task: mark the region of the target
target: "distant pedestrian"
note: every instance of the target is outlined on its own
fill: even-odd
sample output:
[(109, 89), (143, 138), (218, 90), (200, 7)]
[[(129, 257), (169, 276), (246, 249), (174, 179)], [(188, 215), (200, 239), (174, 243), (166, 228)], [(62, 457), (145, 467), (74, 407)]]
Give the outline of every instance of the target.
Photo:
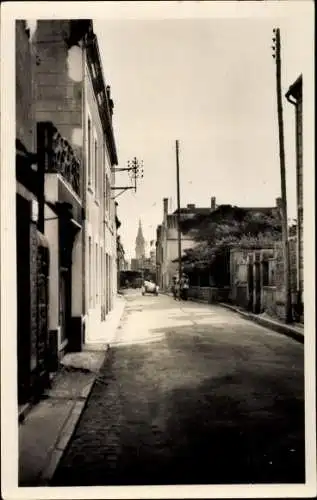
[(187, 300), (188, 298), (189, 281), (186, 275), (183, 275), (180, 281), (180, 296), (182, 300)]
[(177, 282), (177, 278), (175, 277), (173, 277), (172, 284), (172, 291), (174, 299), (175, 300), (177, 300), (177, 293), (178, 289)]

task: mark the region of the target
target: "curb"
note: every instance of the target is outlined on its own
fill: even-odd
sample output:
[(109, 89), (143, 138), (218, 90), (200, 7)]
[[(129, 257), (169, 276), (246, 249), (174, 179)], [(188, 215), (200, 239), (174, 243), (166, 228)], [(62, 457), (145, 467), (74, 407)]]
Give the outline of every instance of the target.
[(225, 303), (219, 302), (218, 305), (225, 308), (230, 310), (238, 314), (245, 319), (252, 321), (260, 325), (270, 329), (278, 333), (282, 334), (291, 338), (303, 344), (304, 344), (304, 334), (299, 332), (297, 329), (291, 326), (278, 323), (272, 320), (257, 316), (251, 313), (242, 311), (233, 306)]
[(25, 404), (18, 410), (18, 422), (19, 424), (23, 423), (26, 417), (33, 407), (33, 403), (31, 402), (29, 402)]
[[(98, 370), (95, 374), (94, 378), (75, 402), (71, 411), (63, 426), (47, 464), (44, 468), (41, 474), (38, 482), (38, 486), (50, 486), (50, 483), (65, 452), (71, 439), (75, 432), (89, 399), (95, 384), (98, 378), (100, 370)], [(102, 366), (106, 363), (109, 358), (110, 347), (105, 352), (105, 354)]]

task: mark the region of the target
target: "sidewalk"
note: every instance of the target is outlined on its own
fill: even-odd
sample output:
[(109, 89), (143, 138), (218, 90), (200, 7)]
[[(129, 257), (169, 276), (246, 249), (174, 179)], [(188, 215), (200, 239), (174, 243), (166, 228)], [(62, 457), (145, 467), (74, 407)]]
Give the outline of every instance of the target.
[[(22, 424), (19, 425), (19, 486), (47, 486), (55, 471), (72, 436), (89, 397), (98, 374), (106, 360), (109, 352), (109, 345), (99, 344), (84, 345), (84, 351), (77, 353), (68, 353), (61, 362), (62, 366), (53, 379), (51, 388), (46, 391), (39, 403), (30, 410)], [(118, 296), (115, 307), (112, 312), (111, 321), (106, 321), (108, 335), (111, 327), (111, 337), (114, 341), (124, 309), (125, 301), (123, 297)]]
[(286, 324), (282, 322), (272, 318), (265, 314), (254, 314), (250, 312), (244, 310), (236, 306), (231, 305), (226, 303), (219, 303), (221, 306), (231, 310), (237, 313), (244, 318), (255, 322), (264, 327), (269, 328), (272, 330), (290, 337), (304, 344), (304, 326), (298, 323), (294, 324)]

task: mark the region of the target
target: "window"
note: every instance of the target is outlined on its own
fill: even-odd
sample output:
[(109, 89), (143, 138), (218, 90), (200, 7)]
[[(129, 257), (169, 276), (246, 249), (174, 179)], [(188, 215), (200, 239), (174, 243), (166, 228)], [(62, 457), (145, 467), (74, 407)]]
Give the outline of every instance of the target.
[(100, 173), (99, 192), (99, 198), (102, 204), (102, 207), (104, 207), (104, 180), (105, 170), (104, 159), (104, 155), (100, 155), (101, 160), (102, 158), (102, 163), (100, 166)]
[(111, 213), (111, 185), (109, 181), (108, 183), (108, 211), (110, 215)]
[(91, 237), (89, 237), (89, 242), (88, 247), (89, 251), (88, 260), (89, 258), (88, 266), (89, 278), (88, 276), (89, 292), (89, 308), (93, 307), (92, 306), (92, 263), (92, 244)]
[(112, 256), (109, 255), (109, 309), (111, 312), (112, 308)]
[(99, 274), (98, 273), (99, 269), (98, 268), (98, 246), (96, 243), (95, 248), (95, 304), (99, 303), (98, 302), (98, 278)]
[(96, 77), (96, 69), (94, 64), (91, 64), (91, 70), (93, 79), (97, 78)]
[(98, 144), (96, 138), (94, 141), (94, 158), (95, 162), (94, 169), (95, 170), (94, 174), (94, 186), (96, 200), (98, 197), (98, 177), (99, 173), (98, 156)]
[(111, 187), (108, 175), (106, 175), (106, 210), (110, 217), (111, 201)]
[(89, 117), (88, 118), (87, 140), (87, 152), (88, 172), (88, 185), (91, 186), (92, 184), (92, 161), (91, 142), (91, 138), (92, 140), (91, 133), (91, 121)]
[(108, 213), (109, 211), (109, 181), (108, 176), (106, 173), (105, 180), (105, 208)]
[(100, 295), (101, 313), (101, 318), (102, 320), (103, 310), (102, 312), (103, 300), (104, 293), (103, 290), (103, 249), (104, 248), (100, 247), (100, 270), (99, 277), (100, 291)]
[(106, 254), (106, 311), (107, 315), (109, 311), (109, 256), (110, 255)]

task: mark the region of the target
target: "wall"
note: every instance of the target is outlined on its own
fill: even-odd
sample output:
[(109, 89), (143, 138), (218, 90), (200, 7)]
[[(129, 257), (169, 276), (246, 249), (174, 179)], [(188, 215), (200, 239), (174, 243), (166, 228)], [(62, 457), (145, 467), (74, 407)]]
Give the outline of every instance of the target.
[[(86, 254), (86, 282), (88, 286), (86, 297), (86, 342), (107, 341), (107, 328), (104, 322), (114, 306), (114, 302), (117, 291), (117, 244), (116, 239), (117, 235), (115, 223), (115, 207), (114, 202), (111, 198), (111, 186), (113, 182), (113, 175), (111, 171), (111, 163), (108, 150), (104, 141), (104, 134), (90, 73), (87, 62), (84, 67), (85, 83), (85, 137), (86, 177), (86, 232), (85, 236)], [(89, 147), (88, 123), (90, 122), (91, 142)], [(90, 243), (93, 251), (89, 253)], [(97, 140), (97, 149), (93, 146)]]
[[(59, 350), (61, 347), (60, 328), (59, 324), (60, 320), (59, 315), (59, 231), (58, 220), (55, 213), (47, 205), (45, 208), (45, 235), (49, 243), (50, 250), (49, 273), (49, 314), (48, 323), (52, 360), (52, 365), (56, 370), (59, 356)], [(52, 174), (50, 180), (54, 180)], [(54, 188), (50, 186), (52, 190)]]
[(277, 304), (276, 303), (276, 287), (274, 286), (263, 286), (262, 293), (262, 297), (261, 301), (263, 310), (264, 313), (264, 311), (268, 314), (274, 317), (279, 315), (279, 308)]
[(37, 245), (37, 228), (35, 223), (31, 223), (30, 226), (30, 278), (31, 312), (31, 370), (35, 369), (37, 362), (36, 352), (37, 350), (37, 331), (38, 327), (37, 312)]
[[(275, 244), (275, 254), (276, 258), (275, 271), (276, 300), (276, 314), (281, 320), (285, 321), (285, 295), (284, 272), (284, 259), (283, 248), (282, 243), (279, 242)], [(295, 310), (296, 300), (297, 300), (296, 296), (297, 268), (297, 258), (296, 260), (297, 243), (296, 238), (291, 238), (289, 242), (290, 260), (291, 289), (291, 296), (292, 300), (293, 310)]]
[(230, 290), (229, 286), (222, 289), (217, 288), (213, 287), (196, 287), (190, 286), (188, 295), (190, 299), (197, 300), (204, 303), (208, 303), (227, 302), (229, 296)]
[[(303, 247), (303, 142), (302, 121), (303, 109), (302, 96), (300, 96), (297, 106), (296, 115), (296, 126), (297, 148), (297, 200), (298, 208), (297, 206), (298, 232), (297, 236), (298, 240), (298, 256), (299, 290), (302, 294), (304, 290), (304, 270)], [(303, 296), (302, 299), (303, 302)]]
[(36, 138), (35, 115), (33, 102), (35, 94), (35, 81), (34, 77), (35, 59), (35, 54), (26, 31), (27, 26), (25, 21), (16, 21), (16, 137), (22, 142), (29, 152), (35, 152), (36, 148)]
[(37, 28), (34, 39), (37, 56), (36, 75), (36, 121), (52, 121), (64, 138), (68, 140), (73, 147), (79, 159), (82, 160), (83, 125), (82, 118), (82, 91), (83, 71), (82, 48), (74, 46), (68, 49), (65, 39), (69, 34), (71, 21), (63, 20), (40, 20), (37, 24)]
[(293, 238), (289, 238), (289, 242), (290, 264), (290, 269), (291, 287), (291, 291), (293, 295), (296, 295), (297, 287), (297, 272), (298, 274), (297, 265), (297, 238), (295, 237), (291, 237)]
[(249, 252), (245, 250), (238, 249), (234, 249), (230, 251), (230, 283), (231, 289), (230, 296), (230, 300), (234, 303), (242, 307), (246, 308), (248, 304), (248, 286), (247, 282), (248, 276), (247, 272), (248, 270), (248, 256)]
[[(21, 183), (16, 180), (15, 187), (17, 195), (14, 199), (17, 220), (15, 229), (14, 242), (17, 247), (16, 261), (17, 283), (16, 295), (17, 299), (17, 321), (18, 381), (18, 398), (20, 402), (24, 402), (31, 396), (30, 391), (32, 383), (31, 374), (36, 368), (37, 362), (36, 352), (37, 348), (37, 305), (36, 301), (37, 293), (37, 233), (36, 222), (32, 222), (32, 202), (36, 201), (36, 196)], [(18, 20), (15, 27), (16, 46), (16, 138), (29, 153), (34, 153), (36, 149), (36, 132), (34, 110), (34, 69), (35, 59), (25, 21)], [(22, 154), (21, 159), (16, 155), (16, 166), (10, 166), (18, 179), (18, 165), (28, 173), (29, 167)], [(15, 271), (10, 270), (14, 284)]]
[[(45, 173), (45, 198), (53, 203), (60, 202), (66, 202), (71, 204), (73, 208), (73, 218), (81, 225), (82, 211), (83, 181), (83, 80), (84, 76), (83, 67), (83, 56), (81, 42), (76, 46), (68, 43), (74, 21), (68, 20), (39, 20), (37, 26), (33, 41), (33, 46), (36, 53), (36, 121), (52, 122), (62, 137), (69, 143), (79, 161), (79, 196), (76, 195), (68, 179), (58, 174)], [(50, 308), (49, 325), (52, 348), (59, 352), (58, 357), (62, 356), (65, 343), (61, 343), (61, 335), (59, 311), (60, 292), (59, 255), (59, 224), (55, 213), (46, 207), (46, 218), (45, 231), (50, 243), (50, 258), (51, 262), (49, 287), (50, 291)], [(72, 262), (71, 302), (70, 307), (71, 323), (68, 329), (67, 337), (71, 338), (73, 343), (73, 349), (80, 349), (82, 343), (84, 282), (82, 269), (83, 265), (83, 232), (79, 230), (76, 236), (73, 249)]]
[[(172, 214), (167, 216), (166, 221), (166, 225), (163, 224), (161, 232), (161, 243), (159, 246), (160, 250), (163, 250), (163, 260), (161, 259), (161, 286), (166, 289), (171, 285), (172, 278), (178, 271), (179, 266), (178, 263), (172, 261), (178, 258), (178, 241), (177, 220), (176, 215)], [(191, 248), (195, 245), (195, 241), (187, 235), (181, 234), (181, 244), (182, 256), (185, 250)]]

